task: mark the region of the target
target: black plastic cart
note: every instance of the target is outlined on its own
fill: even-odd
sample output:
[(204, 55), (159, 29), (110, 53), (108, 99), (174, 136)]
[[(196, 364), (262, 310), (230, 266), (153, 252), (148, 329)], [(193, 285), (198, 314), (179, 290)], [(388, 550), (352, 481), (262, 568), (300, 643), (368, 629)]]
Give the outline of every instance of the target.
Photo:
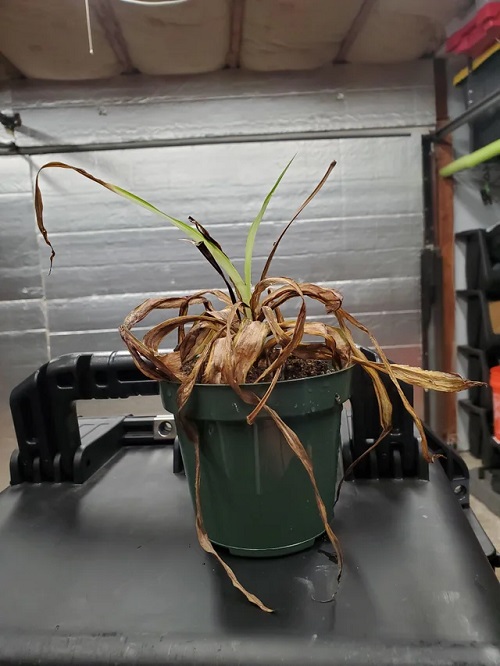
[[(284, 558), (256, 560), (225, 556), (243, 583), (277, 612), (269, 616), (247, 603), (216, 565), (197, 545), (193, 511), (170, 418), (77, 419), (73, 404), (76, 399), (109, 398), (156, 394), (158, 386), (139, 375), (127, 353), (69, 355), (45, 365), (13, 392), (11, 403), (19, 446), (11, 461), (12, 486), (0, 495), (0, 664), (217, 664), (360, 665), (498, 666), (500, 662), (500, 588), (494, 572), (498, 556), (468, 506), (468, 471), (461, 459), (429, 433), (431, 447), (447, 456), (429, 468), (422, 462), (411, 422), (402, 409), (396, 409), (393, 432), (372, 455), (366, 457), (343, 487), (333, 523), (346, 555), (345, 573), (334, 602), (323, 603), (335, 590), (336, 567), (327, 541), (319, 540), (311, 550)], [(343, 448), (344, 466), (366, 449), (379, 433), (377, 409), (371, 385), (356, 368), (348, 437)]]

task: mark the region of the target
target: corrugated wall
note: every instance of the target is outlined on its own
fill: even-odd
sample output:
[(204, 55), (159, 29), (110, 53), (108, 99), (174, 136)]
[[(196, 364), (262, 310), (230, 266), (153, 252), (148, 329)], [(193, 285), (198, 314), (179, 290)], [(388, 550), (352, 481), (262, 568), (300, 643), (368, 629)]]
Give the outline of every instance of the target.
[[(404, 137), (217, 145), (118, 152), (70, 159), (99, 174), (122, 172), (127, 187), (183, 220), (190, 214), (206, 224), (238, 266), (242, 262), (246, 226), (284, 165), (295, 153), (298, 157), (271, 204), (257, 239), (255, 269), (261, 268), (275, 238), (334, 157), (340, 162), (328, 186), (288, 233), (274, 262), (272, 273), (337, 286), (346, 294), (346, 306), (353, 312), (365, 314), (364, 318), (386, 345), (419, 345), (419, 304), (418, 271), (421, 240), (418, 141)], [(167, 227), (163, 221), (69, 174), (56, 174), (45, 180), (47, 222), (58, 254), (52, 276), (45, 281), (51, 352), (56, 355), (77, 349), (108, 349), (120, 344), (115, 328), (129, 310), (149, 293), (185, 293), (203, 287), (220, 287), (219, 277), (198, 256), (192, 245), (178, 242), (179, 230)], [(68, 200), (67, 189), (78, 190), (76, 206)], [(312, 303), (310, 313), (323, 316), (321, 308)]]
[[(126, 187), (183, 220), (191, 214), (208, 226), (237, 264), (242, 259), (245, 227), (282, 168), (295, 153), (296, 159), (269, 208), (256, 247), (258, 266), (285, 222), (322, 175), (332, 158), (339, 162), (327, 186), (297, 222), (280, 248), (272, 272), (337, 286), (345, 295), (345, 307), (360, 316), (397, 360), (420, 361), (419, 270), (422, 224), (420, 136), (435, 121), (431, 63), (423, 61), (402, 66), (362, 68), (344, 66), (309, 74), (239, 75), (235, 72), (169, 81), (138, 79), (132, 84), (27, 85), (22, 83), (10, 92), (12, 106), (22, 114), (25, 133), (19, 136), (20, 146), (129, 140), (142, 138), (192, 144), (133, 150), (0, 157), (0, 342), (1, 402), (4, 412), (10, 387), (47, 358), (71, 351), (122, 348), (116, 330), (126, 313), (149, 294), (184, 293), (202, 287), (219, 286), (217, 277), (188, 244), (178, 243), (179, 233), (152, 215), (69, 172), (47, 173), (42, 180), (47, 224), (57, 253), (53, 274), (47, 277), (49, 251), (36, 237), (31, 185), (36, 168), (46, 161), (62, 159)], [(383, 136), (347, 138), (363, 128)], [(268, 142), (269, 134), (281, 140)], [(312, 306), (312, 314), (323, 316)]]

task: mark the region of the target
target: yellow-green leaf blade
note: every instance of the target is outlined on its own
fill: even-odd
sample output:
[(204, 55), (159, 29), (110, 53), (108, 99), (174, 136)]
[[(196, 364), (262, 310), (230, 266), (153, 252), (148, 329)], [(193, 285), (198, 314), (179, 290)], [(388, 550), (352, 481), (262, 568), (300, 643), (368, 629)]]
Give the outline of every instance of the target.
[(201, 242), (205, 244), (214, 258), (231, 279), (238, 291), (242, 297), (245, 290), (245, 286), (243, 281), (237, 270), (224, 252), (213, 243), (207, 240), (207, 238), (195, 228), (175, 218), (164, 212), (140, 197), (120, 187), (110, 183), (106, 183), (108, 189), (142, 207), (169, 220), (175, 226), (181, 230), (190, 238), (196, 242)]
[(118, 195), (166, 219), (183, 232), (189, 238), (197, 243), (204, 243), (212, 255), (231, 280), (239, 294), (245, 299), (249, 300), (250, 296), (247, 292), (244, 281), (226, 254), (213, 243), (209, 241), (195, 228), (165, 213), (144, 199), (118, 186), (99, 179), (83, 169), (61, 162), (50, 162), (43, 165), (38, 171), (35, 182), (35, 210), (38, 227), (45, 241), (52, 251), (50, 260), (52, 266), (52, 260), (55, 254), (43, 221), (43, 204), (39, 181), (41, 172), (48, 168), (58, 168), (71, 170), (100, 185)]
[(246, 243), (245, 252), (245, 258), (244, 277), (246, 286), (249, 292), (251, 291), (252, 275), (252, 262), (253, 250), (258, 229), (266, 211), (271, 199), (280, 183), (294, 159), (293, 157), (283, 170), (279, 176), (273, 187), (267, 195), (257, 215), (253, 221), (249, 230)]

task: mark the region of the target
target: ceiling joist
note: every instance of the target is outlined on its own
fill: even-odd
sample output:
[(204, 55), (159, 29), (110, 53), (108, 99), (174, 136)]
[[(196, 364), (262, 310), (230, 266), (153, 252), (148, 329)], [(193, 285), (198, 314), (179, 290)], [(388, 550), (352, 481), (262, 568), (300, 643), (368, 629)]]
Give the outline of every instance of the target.
[(91, 10), (91, 16), (95, 16), (107, 39), (116, 57), (122, 66), (124, 73), (131, 73), (135, 70), (130, 57), (127, 44), (122, 32), (119, 22), (118, 22), (112, 6), (110, 0), (93, 0), (90, 6)]
[(339, 64), (347, 62), (347, 57), (350, 50), (367, 21), (372, 11), (377, 0), (363, 0), (363, 3), (347, 32), (342, 42), (335, 58), (334, 62)]
[(239, 67), (241, 42), (242, 38), (244, 14), (244, 6), (245, 0), (233, 0), (232, 4), (231, 23), (231, 29), (230, 44), (226, 60), (227, 64), (230, 68), (235, 68)]

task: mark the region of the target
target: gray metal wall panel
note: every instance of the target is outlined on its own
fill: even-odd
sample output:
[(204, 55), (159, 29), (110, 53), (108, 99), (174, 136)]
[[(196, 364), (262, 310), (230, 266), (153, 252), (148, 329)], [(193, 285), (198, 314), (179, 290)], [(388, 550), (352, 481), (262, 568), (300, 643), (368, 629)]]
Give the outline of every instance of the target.
[[(164, 229), (143, 229), (66, 234), (50, 237), (57, 253), (54, 263), (54, 273), (46, 283), (57, 282), (57, 271), (67, 268), (97, 268), (109, 263), (110, 254), (114, 257), (114, 263), (147, 265), (164, 263), (166, 258), (181, 262), (194, 262), (200, 265), (200, 272), (207, 273), (205, 265), (199, 261), (199, 253), (190, 244), (178, 242), (182, 234), (179, 230), (169, 227)], [(415, 222), (415, 216), (395, 216), (380, 221), (374, 216), (362, 220), (358, 218), (350, 226), (348, 218), (340, 223), (326, 219), (319, 221), (313, 220), (292, 226), (283, 241), (276, 256), (276, 262), (281, 257), (297, 257), (328, 252), (385, 252), (395, 250), (414, 250), (421, 245), (421, 230)], [(235, 225), (213, 225), (203, 220), (204, 224), (223, 246), (225, 251), (234, 261), (243, 258), (245, 249), (245, 239), (250, 223)], [(285, 225), (283, 221), (277, 224), (261, 224), (255, 246), (255, 257), (265, 257)], [(50, 252), (41, 242), (42, 254), (47, 266)], [(51, 225), (47, 216), (46, 225)]]
[[(43, 294), (42, 280), (33, 209), (33, 200), (31, 194), (21, 192), (16, 194), (0, 194), (0, 301), (7, 300), (37, 298), (41, 298)], [(28, 185), (30, 178), (26, 178)]]
[(432, 115), (433, 99), (427, 101), (427, 96), (432, 88), (432, 60), (421, 60), (411, 62), (388, 65), (338, 65), (310, 71), (280, 72), (265, 73), (245, 70), (228, 70), (196, 75), (167, 77), (153, 76), (116, 77), (105, 81), (85, 81), (65, 82), (25, 80), (11, 81), (8, 102), (20, 109), (48, 109), (61, 106), (77, 108), (121, 104), (154, 104), (165, 101), (176, 102), (211, 98), (228, 99), (240, 97), (255, 98), (263, 96), (281, 96), (314, 94), (321, 90), (350, 91), (371, 91), (376, 93), (381, 91), (403, 89), (409, 94), (427, 102), (422, 108), (422, 114)]
[(0, 402), (4, 408), (8, 403), (10, 392), (16, 385), (33, 372), (42, 364), (48, 360), (46, 331), (29, 331), (22, 333), (0, 333)]
[[(360, 313), (397, 310), (419, 312), (419, 251), (422, 241), (420, 143), (418, 134), (409, 137), (327, 140), (168, 148), (85, 155), (83, 166), (118, 181), (173, 214), (184, 219), (191, 213), (204, 221), (240, 269), (245, 230), (284, 163), (296, 151), (297, 157), (271, 204), (256, 245), (255, 275), (263, 264), (264, 257), (276, 236), (332, 158), (340, 160), (328, 185), (291, 230), (273, 264), (273, 275), (292, 275), (297, 279), (345, 286), (346, 305)], [(190, 245), (178, 242), (181, 233), (146, 211), (137, 208), (73, 174), (51, 172), (44, 180), (46, 220), (58, 253), (53, 274), (45, 281), (50, 325), (52, 354), (72, 343), (68, 331), (80, 332), (74, 343), (104, 345), (117, 337), (95, 332), (101, 329), (115, 330), (129, 308), (153, 292), (185, 293), (202, 287), (220, 287), (218, 277)], [(420, 343), (420, 326), (396, 325), (376, 319), (383, 343), (413, 345)], [(77, 194), (76, 206), (67, 200), (70, 189)], [(48, 249), (40, 242), (41, 256), (48, 259)], [(320, 314), (321, 310), (313, 304), (311, 314)], [(69, 160), (81, 164), (81, 154)], [(49, 159), (62, 159), (69, 156), (51, 155)], [(107, 296), (101, 305), (98, 296)]]
[(30, 158), (13, 155), (6, 159), (0, 159), (0, 195), (11, 194), (18, 194), (22, 193), (27, 194), (31, 194), (30, 169)]
[(7, 478), (6, 468), (10, 453), (15, 444), (8, 403), (11, 390), (21, 381), (48, 360), (48, 346), (45, 315), (45, 303), (42, 299), (43, 289), (34, 219), (30, 162), (28, 158), (14, 156), (0, 159), (0, 427), (2, 434), (0, 445), (0, 476), (2, 480)]
[[(381, 345), (388, 348), (398, 346), (413, 347), (420, 342), (420, 313), (417, 311), (411, 311), (392, 312), (362, 313), (353, 313), (375, 336)], [(353, 336), (357, 343), (370, 347), (371, 343), (367, 336), (361, 332), (354, 330)], [(315, 320), (331, 322), (331, 317), (323, 315), (314, 318)]]
[[(421, 215), (417, 214), (369, 215), (363, 218), (315, 219), (296, 220), (281, 242), (279, 255), (286, 256), (308, 254), (324, 251), (325, 247), (363, 251), (382, 251), (388, 247), (419, 248), (422, 242)], [(99, 266), (102, 262), (102, 256), (111, 251), (122, 253), (133, 260), (136, 248), (146, 243), (151, 244), (148, 261), (163, 261), (166, 253), (174, 254), (177, 260), (196, 260), (197, 254), (192, 247), (179, 242), (180, 232), (170, 226), (159, 228), (145, 226), (144, 228), (83, 231), (49, 234), (57, 251), (52, 279), (57, 279), (57, 269), (75, 265), (75, 259), (84, 257), (85, 265)], [(224, 237), (224, 250), (232, 257), (241, 257), (249, 222), (220, 225), (201, 218), (214, 237)], [(258, 255), (265, 256), (287, 222), (262, 221), (255, 247)], [(42, 258), (47, 268), (50, 252), (41, 240)], [(52, 220), (52, 212), (47, 214), (47, 227)]]
[(0, 444), (0, 490), (7, 484), (9, 476), (8, 465), (11, 453), (16, 447), (16, 442), (10, 414), (9, 401), (10, 392), (14, 387), (48, 360), (47, 341), (46, 330), (20, 334), (0, 333), (0, 429), (1, 433)]
[[(287, 220), (319, 179), (334, 158), (338, 162), (324, 191), (308, 206), (306, 219), (344, 220), (348, 218), (371, 216), (408, 215), (421, 212), (420, 163), (415, 158), (420, 148), (418, 142), (407, 137), (302, 141), (176, 147), (83, 154), (53, 154), (32, 158), (36, 166), (52, 160), (64, 161), (89, 170), (97, 176), (118, 184), (149, 200), (161, 209), (181, 219), (191, 215), (210, 225), (245, 223), (254, 218), (264, 197), (285, 165), (297, 153), (296, 159), (272, 200), (265, 219), (277, 222)], [(118, 197), (89, 181), (67, 171), (44, 171), (42, 181), (48, 229), (53, 233), (60, 233), (129, 228), (168, 228), (168, 223)]]
[[(328, 67), (307, 77), (302, 74), (288, 73), (260, 76), (224, 71), (205, 78), (157, 79), (152, 88), (149, 79), (136, 79), (135, 94), (131, 92), (127, 81), (115, 85), (112, 93), (105, 90), (106, 82), (95, 82), (94, 86), (82, 85), (67, 86), (65, 101), (53, 94), (62, 89), (34, 85), (30, 87), (14, 85), (12, 92), (13, 104), (22, 114), (24, 126), (36, 129), (19, 135), (18, 145), (41, 145), (64, 143), (91, 143), (97, 141), (120, 141), (196, 138), (233, 135), (261, 134), (343, 129), (424, 126), (434, 123), (432, 73), (431, 62), (364, 69), (352, 66)], [(46, 114), (46, 99), (52, 112)], [(68, 99), (72, 93), (79, 104)]]
[[(49, 325), (51, 332), (86, 331), (96, 324), (102, 329), (114, 329), (135, 306), (150, 297), (161, 297), (166, 292), (146, 292), (98, 297), (85, 297), (73, 299), (56, 299), (49, 301), (48, 308)], [(389, 312), (419, 309), (420, 302), (419, 279), (414, 278), (389, 279), (363, 280), (329, 283), (325, 285), (338, 289), (344, 296), (345, 308), (360, 313), (385, 311)], [(325, 313), (323, 306), (315, 301), (308, 301), (308, 313), (315, 316)], [(154, 325), (165, 318), (167, 312), (163, 311), (155, 314), (151, 314), (147, 321)], [(282, 309), (287, 316), (292, 316), (298, 312), (298, 306), (294, 301)], [(184, 295), (184, 292), (168, 291), (170, 295)], [(368, 289), (371, 297), (366, 298)]]
[(45, 330), (46, 326), (45, 305), (42, 299), (25, 299), (27, 300), (9, 301), (0, 301), (0, 334), (5, 332), (35, 330)]
[[(120, 293), (146, 293), (159, 290), (188, 292), (202, 288), (219, 288), (223, 286), (215, 273), (206, 262), (195, 257), (188, 261), (171, 259), (167, 250), (163, 261), (155, 260), (151, 261), (139, 258), (124, 260), (123, 255), (111, 248), (108, 255), (117, 263), (112, 265), (84, 266), (84, 254), (76, 256), (74, 267), (57, 267), (58, 275), (57, 280), (47, 280), (47, 298), (77, 298), (88, 293), (94, 295)], [(278, 276), (289, 276), (299, 281), (318, 282), (330, 282), (363, 279), (418, 277), (419, 257), (413, 248), (396, 248), (375, 252), (369, 251), (346, 250), (338, 252), (327, 250), (321, 253), (286, 257), (275, 257), (272, 274)], [(264, 258), (256, 258), (254, 265), (257, 276), (265, 263)], [(143, 251), (144, 258), (148, 251), (146, 245), (137, 245)], [(235, 260), (235, 265), (242, 273), (242, 261)]]
[(52, 357), (57, 357), (66, 353), (99, 351), (120, 350), (125, 348), (119, 334), (117, 329), (106, 331), (95, 331), (84, 333), (50, 333), (50, 347)]
[[(109, 152), (38, 156), (32, 160), (16, 156), (0, 158), (0, 369), (4, 389), (0, 401), (5, 407), (8, 389), (49, 357), (72, 351), (104, 350), (123, 347), (116, 329), (128, 311), (151, 293), (182, 292), (220, 283), (190, 247), (176, 241), (181, 234), (153, 216), (69, 172), (47, 172), (42, 179), (47, 223), (58, 253), (52, 275), (47, 278), (48, 248), (35, 236), (31, 177), (36, 167), (51, 159), (63, 159), (131, 189), (184, 220), (190, 213), (207, 224), (239, 265), (242, 254), (242, 231), (255, 214), (278, 173), (294, 153), (299, 153), (270, 207), (256, 247), (256, 269), (282, 227), (333, 158), (339, 162), (323, 192), (294, 226), (280, 249), (272, 272), (335, 285), (345, 294), (345, 305), (377, 333), (393, 358), (411, 363), (418, 360), (420, 347), (418, 258), (422, 240), (420, 133), (435, 121), (431, 64), (423, 62), (394, 67), (340, 67), (312, 73), (259, 75), (240, 72), (170, 80), (136, 78), (97, 84), (54, 85), (20, 82), (11, 92), (12, 106), (21, 112), (25, 134), (19, 137), (22, 144), (134, 139), (281, 132), (383, 127), (403, 129), (409, 136), (385, 138), (292, 141), (206, 145)], [(324, 317), (320, 306), (311, 303), (310, 315)], [(7, 331), (26, 330), (20, 337)], [(286, 310), (291, 314), (297, 309), (292, 303)]]
[[(396, 346), (412, 348), (419, 345), (415, 344), (400, 345), (402, 340), (416, 340), (415, 332), (420, 331), (420, 313), (413, 311), (406, 311), (402, 312), (366, 313), (359, 316), (360, 320), (372, 331), (382, 345), (389, 348)], [(68, 353), (86, 351), (103, 351), (123, 348), (123, 344), (116, 329), (71, 333), (65, 332), (50, 333), (50, 345), (52, 356)], [(162, 349), (172, 349), (176, 343), (176, 338), (173, 334), (165, 339)], [(371, 346), (365, 335), (355, 331), (354, 336), (357, 342), (366, 346)], [(332, 321), (330, 316), (321, 315), (313, 318), (317, 321), (324, 321), (328, 323)], [(138, 328), (136, 333), (141, 335), (148, 329)]]
[(33, 207), (30, 159), (18, 156), (12, 156), (7, 158), (0, 158), (0, 302), (10, 300), (39, 298), (43, 296), (42, 282), (37, 245)]

